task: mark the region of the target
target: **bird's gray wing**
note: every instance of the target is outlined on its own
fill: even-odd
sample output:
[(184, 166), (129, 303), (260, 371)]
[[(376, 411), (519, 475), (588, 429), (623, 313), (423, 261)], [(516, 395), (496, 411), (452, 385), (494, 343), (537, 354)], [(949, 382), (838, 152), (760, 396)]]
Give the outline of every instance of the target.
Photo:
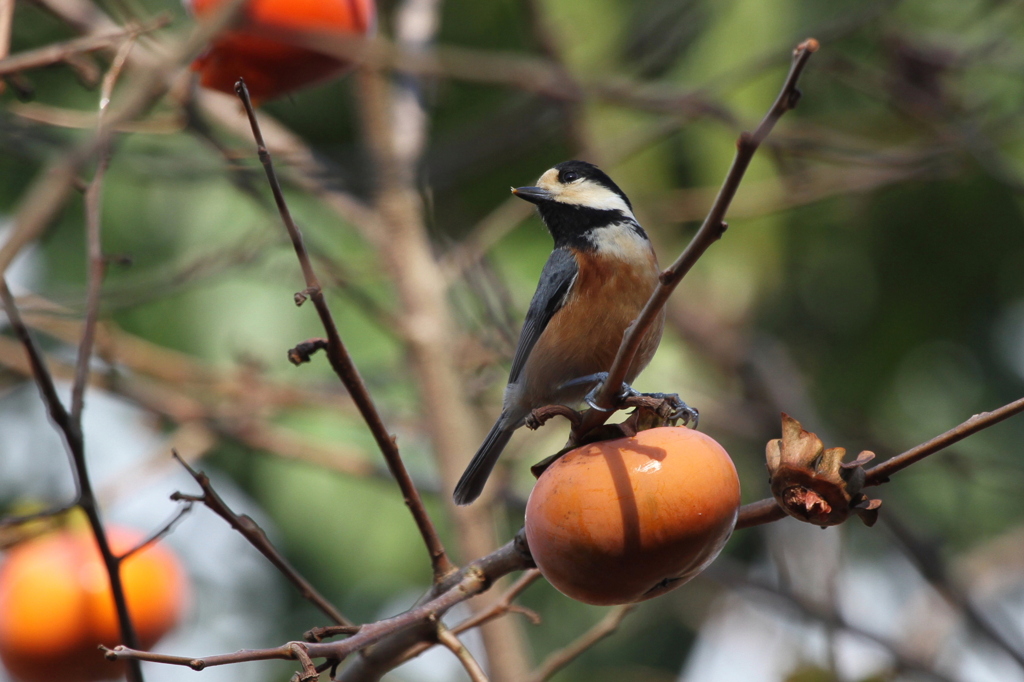
[(578, 265), (575, 257), (568, 249), (556, 248), (551, 254), (542, 271), (539, 283), (528, 310), (513, 359), (509, 380), (510, 385), (516, 383), (529, 355), (538, 339), (555, 313), (562, 307), (578, 273)]

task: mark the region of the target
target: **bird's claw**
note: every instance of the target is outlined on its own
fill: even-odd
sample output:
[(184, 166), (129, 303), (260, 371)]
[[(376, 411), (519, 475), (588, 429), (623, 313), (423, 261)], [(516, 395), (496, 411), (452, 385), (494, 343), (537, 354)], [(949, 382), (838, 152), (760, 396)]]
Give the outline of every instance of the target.
[(622, 403), (630, 398), (640, 397), (663, 401), (668, 411), (662, 417), (673, 422), (682, 420), (683, 424), (691, 428), (697, 428), (699, 420), (699, 411), (687, 405), (676, 393), (641, 393), (632, 388), (629, 384), (623, 382), (615, 400), (616, 406), (607, 408), (599, 406), (596, 402), (596, 398), (608, 377), (608, 372), (601, 372), (571, 380), (561, 385), (560, 389), (590, 384), (594, 384), (593, 388), (584, 396), (584, 402), (591, 408), (600, 412), (607, 413), (615, 411)]
[(685, 426), (696, 429), (699, 422), (699, 414), (698, 410), (688, 405), (680, 398), (678, 394), (670, 393), (649, 393), (645, 394), (635, 394), (654, 399), (663, 400), (670, 410), (666, 418), (672, 421), (676, 421), (681, 420)]

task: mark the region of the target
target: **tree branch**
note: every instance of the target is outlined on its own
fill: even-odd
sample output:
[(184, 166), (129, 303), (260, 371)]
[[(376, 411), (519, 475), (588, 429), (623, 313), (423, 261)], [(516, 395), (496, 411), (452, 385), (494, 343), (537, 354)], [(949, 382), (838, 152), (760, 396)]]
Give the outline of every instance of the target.
[[(98, 151), (99, 160), (92, 179), (84, 194), (86, 228), (88, 281), (85, 319), (80, 340), (70, 406), (70, 418), (80, 425), (85, 393), (98, 322), (101, 290), (106, 268), (101, 239), (102, 202), (103, 182), (111, 159), (110, 146), (112, 140), (108, 140), (106, 145)], [(130, 35), (121, 45), (103, 80), (101, 88), (97, 126), (102, 128), (114, 87), (126, 63), (136, 38)]]
[[(976, 433), (1024, 411), (1024, 397), (992, 411), (978, 414), (949, 430), (924, 443), (891, 458), (871, 468), (865, 470), (866, 478), (865, 486), (875, 486), (888, 482), (891, 475)], [(740, 529), (772, 522), (786, 517), (786, 514), (771, 497), (741, 507), (735, 528)]]
[(432, 589), (433, 597), (419, 605), (399, 615), (361, 626), (357, 633), (342, 641), (322, 643), (290, 642), (274, 648), (241, 651), (233, 653), (196, 658), (163, 655), (120, 646), (104, 650), (108, 660), (135, 660), (186, 666), (198, 671), (211, 666), (272, 659), (294, 660), (296, 646), (312, 659), (323, 659), (340, 662), (352, 654), (384, 639), (420, 624), (435, 623), (451, 608), (487, 590), (499, 578), (515, 570), (522, 570), (531, 566), (532, 560), (512, 541), (490, 554), (475, 561), (459, 571), (448, 576)]
[(64, 62), (71, 58), (93, 52), (112, 49), (126, 42), (134, 41), (139, 35), (157, 30), (170, 23), (170, 16), (161, 16), (144, 26), (129, 26), (121, 30), (93, 34), (63, 42), (54, 43), (38, 49), (22, 52), (0, 59), (0, 77), (28, 70), (45, 67)]
[[(637, 319), (626, 332), (608, 376), (593, 402), (599, 407), (608, 409), (617, 407), (616, 396), (644, 336), (681, 280), (709, 247), (722, 236), (727, 226), (723, 221), (730, 204), (757, 149), (783, 115), (797, 104), (800, 94), (797, 83), (810, 57), (818, 48), (817, 40), (809, 39), (796, 47), (790, 71), (775, 102), (754, 132), (741, 134), (737, 142), (737, 150), (733, 163), (705, 220), (687, 247), (675, 262), (661, 274), (660, 283)], [(581, 427), (573, 432), (577, 439), (606, 421), (612, 412), (593, 409), (586, 411)]]
[(327, 355), (331, 366), (348, 391), (367, 424), (383, 455), (390, 471), (395, 478), (429, 552), (435, 581), (454, 570), (435, 528), (427, 513), (420, 496), (402, 460), (396, 443), (384, 424), (370, 394), (342, 340), (327, 304), (299, 230), (290, 213), (273, 166), (272, 159), (264, 141), (256, 114), (244, 83), (240, 80), (235, 89), (244, 104), (249, 119), (260, 160), (263, 165), (281, 217), (290, 237), (305, 278), (307, 288), (305, 292), (312, 301), (328, 336)]
[(564, 648), (550, 654), (529, 679), (532, 682), (544, 682), (596, 644), (616, 631), (624, 618), (635, 608), (635, 603), (614, 607), (595, 625), (576, 640)]
[(449, 649), (458, 659), (463, 666), (470, 678), (471, 682), (488, 682), (488, 679), (480, 665), (475, 659), (471, 653), (452, 631), (439, 622), (437, 626), (437, 639), (439, 643)]
[[(4, 278), (0, 276), (0, 296), (11, 326), (27, 353), (32, 370), (32, 374), (52, 421), (63, 437), (70, 456), (77, 493), (75, 500), (85, 513), (97, 543), (108, 577), (118, 619), (122, 641), (133, 647), (138, 647), (138, 639), (128, 609), (120, 573), (120, 560), (112, 551), (101, 520), (98, 504), (92, 486), (86, 462), (84, 441), (80, 424), (70, 416), (60, 400), (51, 375), (39, 350), (22, 319), (16, 304)], [(126, 671), (129, 682), (142, 682), (141, 666), (136, 662), (129, 662)]]
[(992, 411), (977, 414), (955, 427), (932, 439), (866, 470), (867, 477), (866, 486), (878, 485), (887, 482), (891, 475), (976, 433), (1024, 411), (1024, 397)]
[(177, 492), (171, 495), (172, 500), (201, 502), (224, 520), (270, 561), (272, 565), (299, 590), (301, 596), (318, 608), (338, 625), (352, 626), (351, 622), (283, 557), (272, 544), (263, 529), (249, 516), (236, 514), (216, 492), (206, 474), (193, 468), (179, 456), (176, 451), (172, 451), (172, 455), (186, 470), (201, 488), (204, 493), (200, 496), (193, 496)]

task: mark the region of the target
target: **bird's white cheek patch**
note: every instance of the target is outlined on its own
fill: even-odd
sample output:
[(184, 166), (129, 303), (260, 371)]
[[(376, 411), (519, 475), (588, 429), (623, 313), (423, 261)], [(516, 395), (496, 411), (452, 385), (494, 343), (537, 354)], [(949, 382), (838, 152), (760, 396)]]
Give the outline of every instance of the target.
[(583, 206), (590, 208), (602, 210), (616, 210), (621, 212), (624, 216), (635, 219), (634, 215), (624, 200), (618, 194), (595, 182), (586, 179), (565, 185), (558, 180), (558, 170), (549, 168), (538, 180), (536, 185), (542, 189), (549, 191), (554, 199), (563, 204)]
[(633, 218), (633, 215), (625, 201), (617, 194), (601, 185), (584, 179), (583, 182), (562, 186), (556, 197), (558, 201), (568, 204), (584, 206), (595, 209), (621, 211), (625, 216)]
[(562, 185), (558, 182), (558, 171), (553, 168), (545, 172), (537, 181), (537, 186), (543, 189), (554, 192), (558, 190)]

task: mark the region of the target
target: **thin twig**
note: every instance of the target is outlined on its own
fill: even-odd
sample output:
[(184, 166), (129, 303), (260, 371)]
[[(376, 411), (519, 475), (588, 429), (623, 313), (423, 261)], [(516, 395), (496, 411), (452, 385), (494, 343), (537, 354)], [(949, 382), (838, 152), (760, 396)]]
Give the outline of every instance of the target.
[(353, 399), (382, 452), (389, 469), (396, 480), (429, 552), (435, 581), (452, 572), (455, 568), (448, 558), (439, 536), (424, 506), (421, 498), (402, 460), (396, 443), (384, 424), (371, 396), (341, 338), (325, 299), (299, 229), (293, 220), (286, 202), (245, 84), (240, 79), (235, 89), (246, 109), (260, 160), (264, 167), (280, 215), (291, 240), (304, 275), (307, 288), (305, 293), (312, 301), (328, 336), (327, 356), (332, 367)]
[[(977, 414), (955, 427), (932, 439), (866, 470), (866, 486), (874, 486), (888, 482), (891, 475), (976, 433), (1024, 411), (1024, 397), (992, 411)], [(765, 499), (742, 506), (735, 529), (765, 524), (784, 518), (786, 514), (776, 503), (774, 499)]]
[[(101, 291), (107, 265), (102, 252), (101, 225), (103, 182), (111, 159), (110, 138), (104, 147), (98, 153), (97, 167), (84, 195), (86, 227), (88, 280), (85, 318), (79, 346), (70, 407), (71, 419), (80, 424), (92, 353), (98, 321)], [(103, 80), (98, 110), (97, 127), (102, 127), (114, 87), (126, 63), (135, 41), (135, 36), (131, 35), (121, 45)]]
[(768, 498), (744, 505), (740, 509), (735, 529), (741, 529), (769, 523), (786, 518), (787, 514), (776, 502), (774, 498)]
[[(730, 204), (757, 149), (785, 113), (795, 107), (799, 98), (798, 81), (810, 57), (819, 48), (816, 40), (808, 38), (795, 49), (790, 71), (775, 102), (754, 132), (742, 134), (737, 142), (737, 151), (732, 165), (704, 222), (689, 244), (676, 261), (660, 275), (660, 283), (637, 319), (626, 332), (608, 376), (594, 402), (596, 406), (607, 409), (616, 407), (616, 396), (645, 334), (660, 313), (665, 303), (681, 280), (708, 248), (723, 235), (726, 225), (724, 219)], [(597, 408), (586, 411), (581, 427), (573, 432), (577, 439), (607, 420), (611, 413)]]
[(883, 522), (899, 546), (926, 580), (933, 586), (952, 607), (960, 611), (971, 626), (1010, 656), (1023, 671), (1024, 669), (1024, 651), (1003, 632), (993, 624), (963, 590), (958, 587), (950, 577), (948, 568), (938, 549), (919, 537), (899, 519), (899, 515), (891, 514), (883, 518)]
[(472, 654), (453, 632), (447, 628), (439, 621), (437, 627), (437, 641), (450, 650), (459, 660), (472, 682), (489, 682), (483, 670)]
[(183, 503), (171, 518), (149, 536), (119, 556), (118, 561), (123, 563), (131, 556), (149, 547), (168, 535), (192, 510), (194, 502), (191, 500), (184, 500)]
[(663, 84), (640, 81), (604, 73), (597, 77), (575, 79), (577, 87), (566, 87), (565, 66), (541, 58), (496, 50), (484, 50), (448, 45), (436, 45), (427, 53), (412, 45), (391, 42), (380, 36), (368, 38), (332, 33), (295, 32), (282, 30), (277, 33), (290, 42), (358, 64), (365, 69), (379, 72), (392, 71), (419, 78), (446, 78), (461, 81), (513, 88), (559, 101), (584, 101), (592, 99), (651, 112), (673, 114), (691, 112), (709, 115), (725, 120), (732, 118), (718, 104), (708, 100), (702, 91), (694, 90), (687, 91)]
[(13, 226), (0, 249), (0, 278), (4, 274), (21, 249), (38, 238), (49, 226), (64, 206), (82, 171), (110, 142), (119, 126), (148, 112), (160, 99), (170, 86), (173, 76), (204, 49), (211, 37), (233, 21), (245, 0), (227, 0), (211, 13), (209, 20), (201, 22), (184, 43), (178, 46), (170, 56), (155, 61), (147, 68), (139, 71), (129, 87), (124, 88), (125, 96), (111, 112), (104, 125), (98, 126), (94, 135), (46, 167), (24, 193), (14, 216)]
[(1024, 397), (995, 410), (974, 415), (959, 425), (932, 439), (866, 470), (867, 478), (865, 485), (878, 485), (887, 481), (890, 476), (918, 461), (956, 443), (965, 438), (1024, 411)]
[[(530, 585), (541, 577), (540, 571), (534, 568), (527, 571), (495, 602), (485, 610), (481, 611), (451, 628), (451, 632), (457, 635), (484, 624), (512, 612), (522, 613), (535, 625), (540, 623), (540, 616), (535, 612), (512, 602)], [(418, 656), (434, 646), (433, 642), (423, 641), (407, 649), (394, 663), (396, 666)]]
[(190, 667), (196, 671), (207, 667), (251, 661), (278, 659), (291, 660), (296, 659), (294, 646), (298, 645), (312, 659), (326, 659), (340, 662), (352, 654), (397, 633), (402, 632), (418, 624), (435, 623), (451, 608), (487, 590), (499, 578), (511, 572), (529, 567), (531, 561), (512, 541), (493, 552), (475, 561), (459, 571), (448, 576), (432, 590), (436, 596), (399, 615), (362, 626), (356, 634), (342, 641), (322, 643), (291, 642), (275, 648), (241, 651), (233, 653), (197, 658), (162, 655), (121, 646), (104, 650), (108, 659), (148, 661)]
[[(452, 489), (476, 444), (477, 429), (452, 348), (458, 346), (460, 333), (453, 320), (446, 281), (431, 242), (420, 185), (422, 158), (428, 140), (429, 116), (419, 78), (390, 79), (379, 73), (364, 71), (360, 74), (361, 118), (376, 177), (374, 203), (380, 218), (380, 229), (372, 241), (392, 277), (400, 305), (406, 347), (432, 449), (444, 490)], [(498, 682), (518, 682), (528, 670), (526, 644), (514, 621), (497, 621), (482, 630), (490, 674)], [(396, 44), (430, 62), (442, 6), (439, 0), (403, 0), (395, 17)], [(498, 543), (492, 508), (485, 503), (457, 509), (446, 499), (447, 508), (455, 522), (461, 556), (471, 557), (483, 555)]]
[(112, 49), (127, 40), (132, 41), (140, 34), (157, 30), (170, 22), (170, 16), (162, 16), (144, 26), (130, 26), (118, 31), (95, 34), (63, 42), (51, 44), (41, 48), (23, 52), (0, 59), (0, 77), (6, 75), (60, 63), (72, 57), (102, 50)]
[[(0, 64), (9, 54), (12, 30), (14, 7), (14, 0), (0, 0)], [(6, 83), (0, 77), (0, 95), (4, 92)]]
[[(481, 625), (516, 609), (513, 603), (516, 598), (531, 585), (541, 577), (540, 569), (530, 569), (523, 574), (502, 596), (487, 609), (460, 623), (452, 628), (452, 632), (459, 634)], [(524, 613), (535, 618), (539, 618), (536, 614), (523, 608)]]
[(309, 601), (335, 622), (340, 625), (353, 625), (350, 621), (306, 579), (301, 575), (273, 545), (261, 527), (250, 516), (235, 513), (216, 492), (206, 474), (193, 468), (179, 456), (176, 451), (172, 451), (172, 455), (187, 471), (204, 492), (200, 497), (176, 492), (170, 498), (177, 501), (185, 500), (201, 502), (226, 521), (275, 566), (299, 591), (302, 597)]
[[(60, 400), (51, 375), (42, 355), (22, 319), (16, 304), (4, 278), (0, 276), (0, 296), (10, 324), (28, 356), (33, 376), (52, 421), (63, 437), (70, 457), (76, 489), (76, 501), (85, 513), (97, 543), (108, 577), (118, 619), (122, 641), (133, 647), (138, 647), (138, 639), (128, 609), (120, 572), (120, 559), (113, 553), (101, 520), (97, 501), (93, 490), (86, 463), (84, 441), (80, 424), (73, 420)], [(125, 668), (129, 682), (143, 682), (141, 667), (138, 662), (132, 662)]]
[(916, 671), (942, 682), (951, 682), (950, 678), (944, 675), (897, 643), (871, 631), (855, 625), (842, 616), (838, 609), (824, 607), (820, 604), (797, 593), (772, 584), (767, 581), (750, 576), (747, 571), (729, 563), (719, 560), (709, 571), (707, 575), (713, 580), (723, 582), (748, 602), (754, 598), (743, 587), (783, 600), (803, 615), (874, 642), (888, 651), (893, 657), (901, 670)]
[(531, 682), (544, 682), (597, 643), (615, 632), (627, 614), (635, 608), (635, 603), (614, 607), (597, 623), (589, 630), (567, 646), (549, 655), (528, 680)]

